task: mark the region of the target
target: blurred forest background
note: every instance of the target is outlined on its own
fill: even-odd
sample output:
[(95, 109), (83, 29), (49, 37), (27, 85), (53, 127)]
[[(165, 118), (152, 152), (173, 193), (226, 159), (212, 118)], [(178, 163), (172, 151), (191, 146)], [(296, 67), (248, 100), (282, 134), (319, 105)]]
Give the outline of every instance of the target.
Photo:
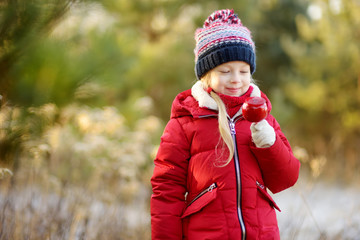
[[(354, 0), (197, 0), (0, 0), (0, 7), (0, 202), (0, 239), (150, 239), (149, 198), (152, 190), (149, 182), (152, 172), (152, 162), (164, 127), (169, 117), (171, 104), (176, 94), (191, 87), (196, 80), (194, 72), (194, 32), (215, 9), (232, 7), (252, 33), (257, 47), (257, 70), (254, 75), (263, 91), (268, 95), (273, 105), (273, 114), (280, 123), (302, 165), (302, 173), (313, 182), (321, 181), (349, 184), (359, 182), (360, 109), (360, 0)], [(297, 228), (293, 230), (292, 239), (296, 239)], [(340, 231), (335, 239), (343, 239)]]

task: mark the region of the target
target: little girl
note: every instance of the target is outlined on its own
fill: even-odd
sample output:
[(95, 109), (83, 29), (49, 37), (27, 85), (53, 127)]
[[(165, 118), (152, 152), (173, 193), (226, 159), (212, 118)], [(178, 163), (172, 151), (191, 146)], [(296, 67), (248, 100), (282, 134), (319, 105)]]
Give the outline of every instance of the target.
[(265, 98), (269, 113), (271, 109), (270, 101), (253, 82), (252, 77), (256, 67), (255, 45), (248, 30), (232, 10), (219, 10), (209, 16), (202, 27), (196, 30), (195, 70), (198, 80), (190, 89), (179, 94), (174, 100), (171, 111), (171, 118), (164, 131), (156, 158), (154, 172), (151, 180), (153, 191), (151, 202), (152, 239), (187, 239), (191, 240), (212, 239), (222, 240), (231, 239), (280, 239), (275, 209), (280, 210), (268, 192), (277, 193), (294, 185), (298, 178), (300, 163), (294, 156), (287, 140), (274, 117), (270, 114), (263, 120), (257, 123), (250, 123), (243, 118), (241, 107), (247, 97), (256, 96)]

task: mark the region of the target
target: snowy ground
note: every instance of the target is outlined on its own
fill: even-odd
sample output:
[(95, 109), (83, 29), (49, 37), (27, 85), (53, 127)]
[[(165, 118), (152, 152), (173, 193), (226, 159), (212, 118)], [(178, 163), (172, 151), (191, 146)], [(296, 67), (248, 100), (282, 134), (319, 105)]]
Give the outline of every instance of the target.
[[(86, 232), (87, 239), (99, 239), (95, 237), (105, 228), (107, 232), (112, 231), (112, 236), (128, 231), (125, 239), (150, 239), (150, 218), (148, 210), (149, 193), (146, 188), (142, 189), (141, 194), (129, 205), (121, 206), (115, 202), (108, 203), (91, 198), (82, 190), (69, 189), (69, 194), (58, 195), (42, 193), (40, 188), (34, 186), (22, 190), (14, 188), (4, 196), (0, 191), (0, 208), (2, 212), (0, 219), (6, 219), (11, 223), (12, 219), (26, 227), (30, 223), (37, 223), (35, 219), (49, 219), (53, 221), (56, 214), (56, 222), (41, 221), (45, 228), (52, 224), (68, 224), (68, 229), (64, 229), (64, 234), (71, 235), (70, 229), (76, 228), (76, 232)], [(302, 174), (295, 186), (273, 196), (282, 211), (277, 213), (281, 237), (282, 240), (360, 240), (360, 186), (348, 186), (337, 184), (331, 184), (323, 181), (310, 179)], [(143, 234), (131, 233), (132, 229), (137, 229), (142, 228)], [(15, 220), (13, 216), (17, 216)]]
[(273, 196), (282, 211), (277, 213), (280, 231), (282, 240), (299, 239), (313, 240), (324, 239), (351, 239), (356, 240), (360, 239), (360, 188), (356, 186), (346, 186), (338, 184), (332, 184), (319, 181), (309, 180), (305, 177), (300, 177), (298, 183), (292, 188), (284, 191)]

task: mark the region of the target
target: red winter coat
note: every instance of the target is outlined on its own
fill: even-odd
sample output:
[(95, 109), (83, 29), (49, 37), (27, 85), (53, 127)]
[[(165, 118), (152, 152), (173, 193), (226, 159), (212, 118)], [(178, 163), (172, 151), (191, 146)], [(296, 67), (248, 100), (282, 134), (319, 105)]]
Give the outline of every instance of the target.
[[(207, 239), (225, 240), (242, 239), (279, 239), (279, 232), (274, 208), (279, 210), (275, 202), (267, 192), (267, 188), (276, 193), (292, 186), (297, 180), (299, 172), (300, 163), (294, 156), (287, 140), (281, 131), (279, 125), (273, 116), (269, 114), (266, 119), (276, 132), (276, 140), (272, 147), (266, 148), (257, 148), (251, 140), (250, 122), (244, 120), (241, 116), (236, 118), (235, 122), (236, 138), (236, 151), (231, 162), (223, 168), (217, 162), (221, 156), (221, 151), (218, 146), (220, 135), (218, 129), (217, 108), (215, 103), (208, 93), (202, 89), (201, 82), (197, 82), (192, 89), (179, 94), (174, 101), (172, 107), (171, 118), (164, 131), (156, 158), (154, 172), (151, 181), (153, 189), (151, 200), (151, 213), (152, 239), (161, 239), (165, 240), (180, 239), (198, 240)], [(266, 97), (254, 84), (251, 96), (260, 96)], [(269, 110), (272, 107), (268, 101)], [(228, 158), (225, 152), (223, 158)]]

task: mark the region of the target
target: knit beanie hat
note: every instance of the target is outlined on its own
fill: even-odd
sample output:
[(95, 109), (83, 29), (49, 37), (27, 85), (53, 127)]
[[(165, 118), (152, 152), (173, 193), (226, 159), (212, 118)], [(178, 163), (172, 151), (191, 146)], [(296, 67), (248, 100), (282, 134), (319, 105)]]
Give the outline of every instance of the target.
[(247, 62), (250, 66), (251, 74), (255, 73), (256, 65), (255, 45), (251, 37), (251, 33), (248, 28), (242, 25), (241, 21), (233, 10), (226, 9), (216, 11), (210, 15), (204, 23), (203, 28), (198, 28), (195, 33), (196, 46), (194, 50), (195, 56), (195, 72), (198, 79), (199, 79), (207, 72), (221, 64), (232, 61), (242, 61)]

